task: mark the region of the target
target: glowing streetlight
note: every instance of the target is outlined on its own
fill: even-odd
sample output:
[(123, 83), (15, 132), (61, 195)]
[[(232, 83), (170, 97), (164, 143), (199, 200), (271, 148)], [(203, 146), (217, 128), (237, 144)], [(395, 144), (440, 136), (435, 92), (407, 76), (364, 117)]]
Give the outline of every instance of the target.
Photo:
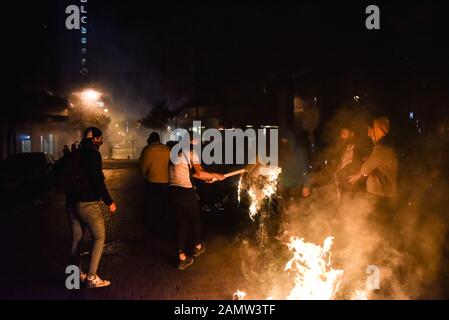
[(81, 92), (81, 98), (83, 101), (90, 102), (95, 102), (100, 98), (101, 94), (101, 93), (92, 89), (88, 89)]
[(109, 109), (104, 109), (104, 112), (107, 113), (109, 112)]

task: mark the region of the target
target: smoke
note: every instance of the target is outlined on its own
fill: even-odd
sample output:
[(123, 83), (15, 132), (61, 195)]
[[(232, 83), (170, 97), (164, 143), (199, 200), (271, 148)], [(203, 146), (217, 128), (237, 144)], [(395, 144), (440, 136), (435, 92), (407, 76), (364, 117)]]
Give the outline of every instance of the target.
[[(430, 149), (423, 147), (429, 142), (425, 140), (417, 146), (422, 153), (404, 158), (398, 148), (400, 172), (397, 197), (385, 216), (379, 215), (374, 199), (367, 192), (349, 193), (339, 199), (336, 188), (331, 178), (332, 166), (317, 180), (311, 197), (290, 202), (279, 207), (282, 212), (282, 224), (278, 237), (266, 236), (265, 245), (261, 246), (261, 242), (246, 236), (241, 245), (242, 271), (251, 288), (237, 288), (246, 291), (248, 299), (264, 299), (270, 297), (277, 299), (285, 299), (294, 285), (293, 279), (284, 270), (285, 265), (292, 256), (286, 245), (293, 236), (304, 238), (304, 241), (322, 245), (325, 238), (331, 236), (335, 237), (332, 249), (332, 268), (345, 271), (335, 299), (351, 299), (360, 291), (364, 291), (368, 299), (405, 299), (436, 298), (441, 294), (439, 286), (434, 286), (442, 275), (442, 268), (448, 224), (444, 209), (447, 204), (445, 195), (448, 188), (441, 178), (432, 179), (425, 160), (436, 156)], [(358, 118), (345, 110), (339, 114), (328, 124), (326, 134), (329, 139), (343, 126), (350, 122), (366, 129), (366, 123), (363, 117)], [(322, 153), (328, 156), (337, 153), (335, 138), (332, 144)], [(257, 219), (255, 229), (261, 228)], [(358, 135), (363, 130), (356, 128)], [(378, 281), (379, 287), (372, 287)], [(272, 197), (271, 201), (279, 201)]]

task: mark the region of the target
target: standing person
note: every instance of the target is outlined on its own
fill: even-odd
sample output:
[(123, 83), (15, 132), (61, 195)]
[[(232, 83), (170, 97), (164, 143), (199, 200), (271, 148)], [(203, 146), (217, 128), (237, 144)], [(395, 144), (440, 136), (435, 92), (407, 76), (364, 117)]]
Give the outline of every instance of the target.
[(334, 176), (334, 180), (336, 185), (339, 199), (341, 201), (346, 194), (351, 194), (359, 192), (363, 190), (363, 180), (359, 179), (355, 184), (348, 182), (348, 178), (353, 175), (358, 173), (360, 171), (362, 164), (362, 156), (359, 149), (359, 146), (356, 141), (356, 134), (354, 129), (349, 126), (341, 127), (340, 134), (340, 140), (341, 146), (338, 163)]
[(71, 152), (67, 145), (64, 145), (62, 153), (63, 153), (63, 156), (68, 156), (70, 153)]
[(75, 155), (80, 177), (82, 177), (79, 188), (67, 194), (67, 203), (66, 207), (70, 220), (70, 224), (72, 236), (71, 257), (73, 264), (80, 266), (80, 248), (84, 235), (85, 227), (88, 228), (94, 241), (91, 251), (88, 274), (81, 273), (82, 280), (86, 279), (88, 288), (104, 287), (110, 285), (110, 281), (104, 280), (97, 275), (97, 271), (102, 254), (105, 240), (105, 222), (100, 207), (100, 199), (108, 206), (110, 214), (116, 213), (116, 206), (111, 197), (105, 184), (105, 178), (102, 171), (102, 159), (99, 149), (103, 142), (102, 130), (94, 127), (90, 127), (84, 131), (83, 138)]
[(152, 132), (147, 140), (148, 144), (142, 151), (139, 160), (141, 171), (145, 181), (144, 218), (149, 227), (152, 228), (156, 227), (155, 222), (165, 217), (166, 209), (169, 178), (170, 147), (163, 145), (160, 141), (160, 135), (156, 132)]
[(360, 171), (356, 174), (349, 177), (348, 181), (353, 184), (363, 177), (367, 177), (367, 181), (366, 185), (368, 194), (373, 204), (377, 218), (384, 222), (389, 221), (396, 194), (397, 184), (398, 161), (396, 152), (391, 144), (389, 133), (390, 131), (390, 123), (388, 117), (380, 117), (373, 120), (373, 126), (368, 129), (368, 134), (374, 144), (374, 147), (371, 154), (361, 167)]
[[(176, 223), (177, 243), (179, 263), (177, 269), (181, 271), (193, 264), (193, 258), (187, 255), (187, 240), (192, 237), (195, 245), (193, 256), (197, 257), (206, 251), (204, 242), (201, 241), (201, 226), (199, 205), (199, 201), (192, 182), (191, 177), (201, 180), (211, 182), (217, 180), (221, 181), (226, 178), (222, 175), (205, 171), (199, 161), (199, 157), (190, 145), (190, 152), (186, 152), (182, 150), (178, 153), (179, 161), (176, 163), (170, 162), (169, 171), (169, 186), (170, 202), (175, 215)], [(172, 148), (171, 160), (175, 159), (177, 155), (172, 155), (176, 148)], [(195, 173), (191, 176), (191, 170)], [(192, 141), (193, 145), (197, 142)]]
[[(224, 186), (222, 182), (217, 182), (213, 184), (210, 184), (206, 182), (202, 182), (197, 184), (197, 189), (200, 200), (201, 206), (201, 210), (205, 212), (211, 212), (215, 209), (221, 212), (225, 210), (222, 203), (224, 198)], [(206, 168), (206, 170), (211, 171), (220, 172), (221, 165), (214, 164), (204, 165), (203, 163), (203, 168)], [(215, 137), (211, 137), (208, 143), (209, 144), (213, 143)]]
[(305, 198), (309, 197), (311, 193), (310, 172), (310, 164), (306, 150), (304, 146), (296, 142), (295, 136), (292, 133), (288, 132), (280, 138), (279, 155), (279, 165), (282, 169), (280, 176), (279, 184), (281, 195), (287, 200), (292, 200), (301, 196)]

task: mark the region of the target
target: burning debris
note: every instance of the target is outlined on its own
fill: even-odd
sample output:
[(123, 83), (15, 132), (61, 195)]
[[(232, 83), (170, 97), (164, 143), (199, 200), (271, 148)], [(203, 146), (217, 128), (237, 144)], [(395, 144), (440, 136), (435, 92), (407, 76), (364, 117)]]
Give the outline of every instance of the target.
[(343, 274), (343, 270), (336, 270), (332, 268), (331, 254), (330, 250), (333, 242), (333, 237), (326, 238), (322, 247), (316, 244), (304, 242), (303, 238), (293, 238), (288, 245), (289, 250), (293, 253), (293, 257), (286, 265), (285, 270), (293, 274), (295, 278), (295, 286), (292, 290), (287, 298), (289, 300), (330, 300), (334, 298), (335, 294), (338, 290), (341, 282), (341, 278)]
[[(333, 237), (329, 237), (325, 239), (322, 247), (312, 243), (305, 242), (303, 238), (292, 237), (287, 246), (293, 256), (286, 264), (284, 269), (290, 277), (293, 277), (293, 287), (287, 296), (279, 297), (279, 299), (298, 300), (330, 300), (334, 298), (339, 289), (342, 280), (343, 270), (334, 269), (332, 266), (331, 254), (330, 250), (332, 245)], [(235, 300), (242, 300), (247, 296), (246, 292), (238, 290), (233, 295)], [(359, 297), (363, 293), (360, 292)]]
[(239, 194), (238, 196), (240, 201), (242, 191), (246, 191), (250, 200), (249, 215), (252, 221), (258, 223), (258, 232), (257, 232), (259, 247), (265, 247), (268, 243), (270, 230), (269, 229), (270, 225), (273, 225), (275, 221), (272, 219), (278, 216), (277, 201), (276, 197), (278, 178), (282, 170), (280, 167), (256, 164), (248, 169), (245, 178), (240, 180), (238, 190)]
[[(282, 168), (257, 165), (249, 170), (245, 178), (239, 181), (239, 201), (242, 191), (246, 190), (250, 201), (249, 214), (251, 220), (257, 224), (256, 240), (255, 247), (251, 247), (247, 240), (243, 240), (242, 247), (245, 253), (252, 260), (253, 264), (244, 265), (244, 272), (257, 280), (250, 283), (258, 288), (259, 284), (267, 290), (257, 290), (258, 297), (254, 299), (259, 299), (262, 291), (266, 294), (267, 299), (310, 300), (326, 300), (344, 298), (363, 300), (368, 299), (368, 290), (356, 290), (345, 298), (339, 291), (343, 280), (344, 270), (333, 267), (331, 249), (335, 237), (327, 236), (321, 246), (311, 242), (306, 242), (302, 236), (298, 237), (296, 231), (275, 229), (277, 232), (269, 232), (273, 222), (273, 215), (279, 215), (283, 207), (277, 202), (282, 201), (277, 195), (277, 181)], [(241, 300), (254, 295), (237, 289), (233, 296), (233, 300)], [(258, 264), (261, 260), (265, 262), (262, 267)], [(283, 227), (287, 228), (288, 224), (284, 220)]]

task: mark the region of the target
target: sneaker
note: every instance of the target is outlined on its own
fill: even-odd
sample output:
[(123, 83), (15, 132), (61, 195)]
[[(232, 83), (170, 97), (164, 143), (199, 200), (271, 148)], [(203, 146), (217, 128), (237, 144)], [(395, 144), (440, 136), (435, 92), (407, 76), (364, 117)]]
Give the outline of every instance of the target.
[(181, 271), (187, 268), (192, 265), (194, 261), (192, 257), (187, 256), (185, 260), (179, 260), (178, 269), (180, 271)]
[(110, 285), (110, 281), (106, 280), (103, 280), (97, 275), (93, 276), (91, 276), (87, 277), (87, 287), (90, 288), (96, 288), (105, 287)]
[(214, 204), (217, 210), (222, 211), (226, 210), (225, 209), (221, 203), (219, 202), (218, 202)]
[(202, 206), (201, 209), (206, 212), (211, 212), (212, 210), (212, 208), (208, 205), (206, 204)]
[(201, 242), (201, 247), (199, 250), (195, 245), (194, 257), (198, 257), (206, 251), (205, 243)]

